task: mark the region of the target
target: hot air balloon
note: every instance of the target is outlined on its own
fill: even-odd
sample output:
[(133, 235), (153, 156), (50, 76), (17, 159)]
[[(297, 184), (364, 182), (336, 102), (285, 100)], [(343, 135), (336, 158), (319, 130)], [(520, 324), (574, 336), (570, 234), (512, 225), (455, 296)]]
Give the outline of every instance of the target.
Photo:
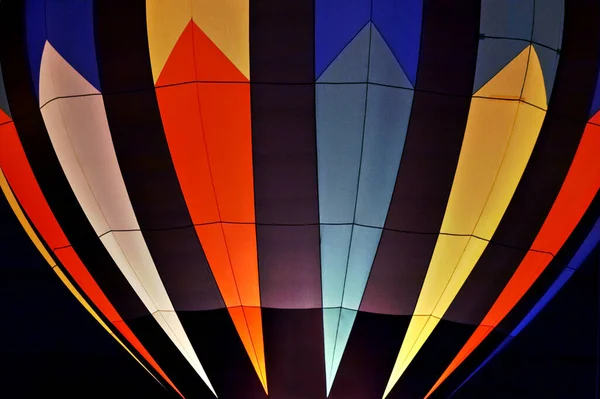
[[(563, 285), (599, 241), (600, 135), (600, 2), (596, 0), (346, 0), (283, 1), (269, 0), (3, 0), (0, 4), (0, 186), (27, 234), (63, 283), (131, 357), (173, 395), (185, 398), (365, 399), (446, 397), (464, 381), (454, 375), (474, 372), (518, 334)], [(528, 309), (515, 308), (548, 270), (560, 271)]]

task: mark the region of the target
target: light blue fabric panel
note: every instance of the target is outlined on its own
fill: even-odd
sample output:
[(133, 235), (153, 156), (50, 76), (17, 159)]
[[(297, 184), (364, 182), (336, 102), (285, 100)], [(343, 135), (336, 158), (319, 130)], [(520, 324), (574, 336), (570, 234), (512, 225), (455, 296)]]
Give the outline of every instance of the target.
[(530, 40), (532, 36), (532, 26), (534, 18), (534, 0), (482, 0), (481, 7), (480, 32), (487, 36), (492, 36), (510, 38), (517, 38)]
[(326, 369), (327, 394), (329, 395), (332, 386), (337, 372), (357, 314), (357, 311), (341, 308), (324, 309), (325, 351)]
[(320, 223), (352, 223), (354, 215), (358, 178), (365, 110), (366, 92), (366, 84), (348, 85), (329, 85), (323, 84), (316, 87), (317, 147)]
[[(351, 224), (354, 218), (365, 113), (366, 95), (367, 90), (366, 83), (358, 84), (329, 84), (325, 82), (366, 82), (367, 77), (368, 52), (370, 29), (370, 24), (358, 34), (355, 38), (340, 54), (322, 75), (316, 90), (317, 151), (318, 163), (319, 205), (321, 229), (321, 259), (323, 302), (324, 307), (341, 307), (343, 289), (352, 229)], [(328, 224), (346, 224), (344, 225), (326, 225)]]
[(347, 269), (347, 274), (343, 299), (343, 307), (354, 310), (358, 310), (366, 285), (381, 236), (383, 230), (379, 228), (364, 227), (355, 225), (353, 230)]
[(328, 390), (328, 394), (336, 373), (332, 373), (334, 353), (337, 339), (337, 334), (341, 310), (340, 306), (335, 308), (323, 308), (323, 315), (324, 341), (325, 363), (326, 379)]
[(555, 79), (556, 73), (557, 68), (559, 60), (559, 55), (556, 51), (549, 49), (545, 47), (534, 44), (533, 46), (540, 61), (541, 66), (544, 78), (544, 82), (546, 91), (547, 99), (547, 103), (549, 103)]
[(371, 45), (369, 69), (369, 82), (407, 88), (414, 88), (403, 69), (396, 59), (390, 48), (389, 48), (381, 34), (375, 26), (373, 26), (371, 36)]
[(370, 85), (369, 89), (361, 171), (358, 196), (357, 200), (356, 223), (383, 228), (393, 192), (403, 150), (411, 111), (413, 96), (413, 91), (398, 88)]
[(352, 225), (321, 225), (320, 229), (321, 237), (321, 266), (323, 302), (323, 307), (337, 307), (341, 306), (346, 269), (348, 262), (348, 256), (352, 231)]
[(544, 45), (554, 49), (560, 49), (561, 45), (564, 19), (564, 0), (536, 0), (533, 41)]

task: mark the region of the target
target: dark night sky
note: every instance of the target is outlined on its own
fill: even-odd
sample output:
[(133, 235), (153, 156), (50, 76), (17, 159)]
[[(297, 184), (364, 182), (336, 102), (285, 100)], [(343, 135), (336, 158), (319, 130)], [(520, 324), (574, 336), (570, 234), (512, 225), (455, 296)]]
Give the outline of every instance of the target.
[[(66, 289), (39, 255), (18, 223), (3, 196), (0, 196), (0, 250), (2, 257), (0, 263), (0, 299), (3, 305), (5, 323), (0, 331), (0, 397), (13, 398), (25, 398), (59, 394), (63, 397), (126, 397), (157, 398), (168, 397), (166, 392), (101, 328)], [(498, 356), (457, 393), (453, 398), (596, 398), (596, 359), (598, 328), (598, 251), (596, 251), (556, 297), (507, 349)]]

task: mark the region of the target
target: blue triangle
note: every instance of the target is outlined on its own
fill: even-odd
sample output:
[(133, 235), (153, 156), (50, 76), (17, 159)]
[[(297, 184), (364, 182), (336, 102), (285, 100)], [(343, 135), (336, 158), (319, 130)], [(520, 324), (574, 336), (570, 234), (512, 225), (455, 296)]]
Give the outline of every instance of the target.
[(100, 86), (95, 48), (93, 18), (93, 3), (89, 0), (48, 0), (46, 7), (46, 19), (48, 40), (61, 56), (89, 82), (100, 91)]
[(369, 21), (371, 2), (370, 0), (347, 0), (343, 2), (343, 6), (338, 0), (317, 0), (315, 4), (315, 74), (318, 78), (328, 66)]
[(534, 44), (533, 45), (539, 59), (543, 74), (545, 87), (547, 98), (547, 104), (549, 103), (552, 90), (555, 78), (557, 68), (559, 60), (559, 55), (556, 51)]
[(317, 82), (329, 82), (333, 83), (354, 82), (366, 82), (367, 80), (370, 31), (371, 24), (369, 23), (364, 27), (342, 51), (320, 76)]
[(12, 118), (9, 107), (8, 101), (6, 95), (4, 83), (3, 78), (3, 74), (0, 66), (0, 110), (1, 110), (10, 117)]
[(408, 88), (414, 87), (411, 82), (400, 65), (382, 36), (374, 26), (371, 35), (371, 45), (369, 71), (369, 82)]
[(402, 67), (414, 87), (416, 79), (420, 45), (423, 5), (422, 0), (397, 0), (393, 1), (385, 0), (373, 0), (372, 5), (372, 21), (382, 35), (395, 57)]
[(511, 40), (486, 38), (488, 39), (481, 39), (479, 43), (473, 93), (477, 92), (478, 90), (499, 72), (508, 64), (524, 49), (530, 44), (528, 42)]
[(323, 309), (325, 337), (325, 350), (326, 372), (327, 394), (328, 396), (331, 389), (341, 362), (357, 313), (358, 311), (341, 308)]
[(600, 74), (598, 74), (598, 76), (594, 94), (592, 104), (590, 110), (589, 116), (590, 118), (594, 116), (600, 109)]

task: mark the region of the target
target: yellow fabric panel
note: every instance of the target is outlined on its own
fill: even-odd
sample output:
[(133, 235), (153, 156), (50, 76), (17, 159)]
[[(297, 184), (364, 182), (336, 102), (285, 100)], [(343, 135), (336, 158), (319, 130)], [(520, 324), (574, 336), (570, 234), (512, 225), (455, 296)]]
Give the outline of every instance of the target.
[(187, 25), (192, 18), (191, 5), (190, 1), (186, 0), (146, 0), (146, 13), (148, 36), (148, 41), (152, 71), (154, 80), (156, 82), (173, 48)]
[(63, 283), (76, 298), (92, 316), (130, 355), (158, 382), (162, 385), (158, 379), (148, 369), (130, 350), (111, 330), (84, 298), (81, 295), (56, 264), (56, 263), (44, 246), (27, 219), (8, 183), (6, 177), (0, 167), (0, 187), (10, 206), (25, 231), (40, 253), (55, 272)]
[(526, 78), (521, 97), (522, 101), (531, 104), (544, 110), (547, 110), (547, 98), (542, 68), (536, 51), (532, 45), (529, 57), (529, 61)]
[(441, 235), (438, 239), (434, 253), (415, 310), (414, 315), (433, 315), (441, 318), (460, 289), (487, 245), (487, 241), (468, 236), (453, 236)]
[(488, 196), (494, 186), (496, 176), (501, 166), (505, 150), (507, 147), (519, 102), (473, 98), (471, 105), (464, 138), (453, 184), (441, 228), (441, 233), (458, 234), (472, 234), (482, 213), (486, 207)]
[(250, 76), (249, 53), (249, 0), (192, 0), (192, 6), (193, 20), (199, 27), (238, 69), (248, 80)]
[(523, 88), (526, 74), (528, 70), (527, 64), (530, 57), (530, 52), (534, 52), (532, 45), (527, 47), (489, 81), (474, 94), (474, 97), (499, 98), (516, 100), (520, 98)]
[[(438, 321), (432, 322), (425, 326), (422, 318), (432, 314), (435, 321), (443, 316), (477, 263), (498, 226), (507, 208), (521, 178), (538, 137), (545, 116), (546, 96), (540, 63), (533, 47), (529, 46), (474, 95), (470, 109), (464, 138), (454, 180), (439, 236), (417, 304), (388, 385), (390, 391), (432, 332)], [(523, 102), (525, 96), (540, 109)]]
[(400, 377), (414, 358), (427, 338), (432, 332), (439, 322), (439, 319), (429, 316), (414, 316), (412, 319), (406, 334), (404, 343), (408, 341), (414, 343), (411, 345), (403, 345), (401, 348), (400, 353), (392, 371), (391, 375), (385, 390), (383, 398), (385, 398), (390, 392)]

